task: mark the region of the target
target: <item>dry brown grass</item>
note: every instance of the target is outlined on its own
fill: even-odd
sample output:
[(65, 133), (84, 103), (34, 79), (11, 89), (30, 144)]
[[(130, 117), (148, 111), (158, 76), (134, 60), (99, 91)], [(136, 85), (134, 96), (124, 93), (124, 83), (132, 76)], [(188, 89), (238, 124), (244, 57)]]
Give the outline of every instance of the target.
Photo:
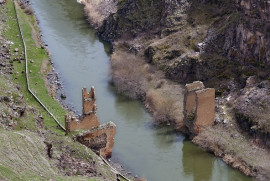
[(147, 71), (144, 67), (144, 63), (138, 59), (135, 55), (131, 54), (121, 51), (116, 51), (118, 52), (114, 52), (111, 58), (112, 68), (113, 71), (112, 76), (113, 81), (117, 88), (119, 92), (121, 92), (127, 95), (132, 98), (143, 98), (145, 94), (147, 87), (147, 79), (144, 77), (147, 77)]
[(118, 50), (113, 53), (111, 58), (112, 70), (112, 78), (115, 85), (118, 91), (132, 98), (139, 99), (143, 100), (147, 109), (153, 114), (154, 120), (158, 123), (168, 123), (168, 122), (182, 126), (183, 98), (183, 90), (181, 86), (166, 80), (164, 76), (160, 71), (156, 70), (153, 66), (146, 63), (143, 58), (136, 56), (136, 55), (119, 50)]
[(82, 2), (85, 6), (85, 8), (84, 8), (86, 16), (87, 16), (90, 23), (90, 24), (96, 28), (100, 27), (102, 24), (105, 18), (115, 11), (116, 11), (116, 7), (115, 2), (114, 0), (86, 0)]
[(135, 178), (135, 180), (133, 181), (147, 181), (147, 179), (145, 178)]
[[(270, 178), (270, 159), (269, 150), (268, 150), (257, 143), (257, 140), (249, 136), (245, 133), (241, 131), (235, 118), (233, 115), (234, 113), (231, 108), (225, 108), (224, 110), (226, 115), (227, 123), (219, 123), (211, 127), (207, 128), (192, 140), (196, 144), (222, 158), (225, 162), (233, 167), (238, 169), (247, 174), (249, 173), (245, 167), (250, 169), (250, 175), (257, 176), (263, 175), (264, 178)], [(231, 156), (233, 161), (227, 160), (226, 156)], [(238, 164), (240, 160), (241, 164)], [(267, 180), (269, 179), (262, 179)]]
[(97, 8), (99, 5), (100, 4), (94, 1), (89, 2), (91, 3), (86, 4), (84, 10), (85, 8), (85, 13), (88, 18), (89, 23), (95, 27), (99, 27), (101, 26), (103, 21), (105, 17), (101, 14)]
[[(251, 174), (255, 176), (262, 174), (269, 179), (270, 175), (270, 163), (270, 159), (269, 152), (265, 149), (261, 148), (255, 144), (244, 135), (239, 132), (232, 126), (219, 124), (208, 128), (196, 137), (192, 141), (205, 149), (224, 159), (229, 165), (242, 171), (242, 172), (246, 171), (243, 168), (242, 163), (246, 167), (250, 168)], [(233, 162), (227, 162), (225, 155), (231, 155), (233, 159), (237, 163), (240, 159), (241, 164), (236, 164)]]
[(177, 108), (174, 100), (168, 97), (165, 97), (162, 92), (158, 90), (152, 89), (153, 90), (149, 90), (146, 95), (146, 100), (145, 100), (147, 104), (148, 105), (152, 108), (153, 112), (154, 119), (159, 122), (169, 122), (175, 119), (177, 113), (176, 112)]

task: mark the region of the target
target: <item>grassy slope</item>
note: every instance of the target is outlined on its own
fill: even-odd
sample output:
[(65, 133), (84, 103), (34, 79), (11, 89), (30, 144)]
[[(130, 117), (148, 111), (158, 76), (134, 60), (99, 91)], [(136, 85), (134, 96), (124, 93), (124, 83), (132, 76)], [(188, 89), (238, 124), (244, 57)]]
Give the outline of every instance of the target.
[[(55, 180), (103, 180), (107, 177), (107, 180), (116, 180), (115, 175), (90, 149), (76, 142), (73, 142), (71, 138), (64, 136), (64, 132), (58, 128), (54, 121), (34, 99), (27, 90), (25, 74), (22, 73), (25, 69), (23, 60), (22, 63), (14, 62), (14, 69), (12, 77), (13, 83), (9, 82), (5, 77), (0, 77), (0, 95), (7, 95), (9, 91), (14, 97), (18, 97), (21, 93), (27, 106), (37, 111), (30, 111), (18, 121), (18, 125), (14, 131), (6, 131), (0, 127), (0, 180), (48, 180), (52, 178)], [(17, 5), (20, 20), (24, 33), (29, 59), (34, 60), (34, 64), (29, 64), (29, 68), (32, 72), (30, 76), (30, 84), (31, 88), (36, 94), (53, 113), (63, 125), (64, 117), (66, 111), (49, 95), (45, 85), (41, 71), (42, 62), (49, 58), (45, 50), (37, 47), (31, 34), (34, 27), (37, 32), (34, 16), (25, 14)], [(68, 177), (60, 174), (56, 166), (59, 157), (63, 152), (63, 145), (72, 150), (70, 154), (73, 157), (87, 161), (92, 160), (97, 164), (95, 164), (97, 171), (104, 177), (90, 178), (79, 176)], [(6, 38), (14, 43), (11, 47), (12, 52), (15, 48), (19, 48), (19, 52), (23, 51), (22, 43), (19, 34), (18, 26), (15, 17), (14, 5), (12, 1), (8, 0), (6, 6), (7, 11), (3, 9), (0, 10), (2, 15), (4, 14), (8, 17), (5, 26), (6, 31), (1, 32)], [(54, 158), (50, 160), (46, 155), (46, 146), (44, 140), (53, 142)], [(44, 120), (45, 130), (38, 130), (35, 119), (33, 114), (38, 114), (43, 116)], [(21, 86), (20, 92), (14, 89), (13, 82)], [(41, 136), (35, 132), (43, 132), (45, 136)], [(16, 57), (14, 54), (11, 59)], [(48, 134), (53, 132), (57, 134)]]
[[(20, 22), (22, 27), (28, 55), (28, 60), (34, 60), (33, 64), (28, 61), (28, 68), (29, 72), (32, 71), (32, 73), (29, 73), (29, 80), (30, 88), (35, 92), (37, 96), (45, 105), (55, 116), (59, 121), (64, 126), (64, 115), (66, 114), (66, 110), (49, 95), (45, 85), (41, 71), (41, 66), (43, 61), (49, 58), (45, 50), (36, 46), (33, 38), (31, 32), (33, 31), (30, 23), (34, 24), (35, 22), (34, 16), (27, 15), (17, 6), (18, 13)], [(45, 126), (49, 127), (59, 134), (63, 134), (63, 132), (58, 129), (56, 124), (52, 118), (44, 111), (28, 91), (27, 91), (25, 74), (21, 72), (25, 70), (25, 64), (23, 61), (22, 63), (14, 62), (14, 74), (13, 78), (16, 79), (15, 82), (20, 84), (23, 92), (26, 103), (30, 105), (39, 110), (45, 121)], [(22, 45), (21, 38), (17, 36), (19, 33), (17, 22), (15, 18), (15, 13), (12, 1), (10, 0), (6, 5), (9, 10), (8, 15), (8, 20), (7, 22), (8, 30), (5, 34), (6, 38), (15, 43), (11, 47), (12, 52), (15, 48), (19, 48), (19, 52), (23, 51), (23, 47)], [(25, 128), (25, 125), (21, 125), (17, 128)], [(15, 56), (11, 57), (15, 59)]]
[[(30, 131), (23, 130), (19, 131), (9, 131), (1, 130), (0, 137), (0, 180), (48, 180), (51, 178), (55, 180), (90, 180), (88, 181), (105, 180), (99, 177), (93, 178), (86, 177), (82, 176), (64, 176), (59, 173), (56, 165), (58, 161), (57, 159), (60, 155), (62, 150), (59, 149), (58, 144), (54, 144), (54, 155), (52, 159), (48, 159), (46, 152), (46, 146), (44, 143), (44, 139), (37, 134)], [(93, 155), (95, 154), (91, 150), (80, 144), (72, 142), (69, 138), (65, 137), (61, 138), (55, 136), (54, 138), (71, 147), (76, 147), (75, 151), (71, 157), (77, 158), (75, 157), (85, 160), (93, 160), (97, 163), (102, 161)], [(102, 174), (106, 178), (110, 180), (115, 180), (114, 175), (109, 170), (107, 166), (103, 165), (98, 165), (97, 168), (98, 172)]]

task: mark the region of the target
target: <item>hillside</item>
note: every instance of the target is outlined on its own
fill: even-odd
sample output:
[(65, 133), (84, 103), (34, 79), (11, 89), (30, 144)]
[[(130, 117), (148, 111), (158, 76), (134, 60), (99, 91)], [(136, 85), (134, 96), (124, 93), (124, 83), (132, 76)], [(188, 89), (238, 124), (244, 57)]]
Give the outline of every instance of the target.
[(29, 61), (29, 86), (37, 96), (54, 114), (63, 124), (64, 120), (64, 116), (67, 111), (54, 98), (54, 93), (53, 85), (49, 84), (47, 77), (51, 71), (51, 67), (48, 54), (41, 41), (36, 21), (30, 6), (23, 2), (9, 0), (5, 3), (0, 5), (0, 85), (0, 160), (0, 180), (92, 180), (117, 180), (116, 175), (113, 170), (102, 161), (92, 150), (81, 144), (73, 140), (71, 136), (65, 136), (65, 133), (56, 123), (27, 90), (25, 66), (25, 57), (21, 38), (14, 8), (16, 7), (19, 19), (27, 48), (28, 58), (32, 61)]

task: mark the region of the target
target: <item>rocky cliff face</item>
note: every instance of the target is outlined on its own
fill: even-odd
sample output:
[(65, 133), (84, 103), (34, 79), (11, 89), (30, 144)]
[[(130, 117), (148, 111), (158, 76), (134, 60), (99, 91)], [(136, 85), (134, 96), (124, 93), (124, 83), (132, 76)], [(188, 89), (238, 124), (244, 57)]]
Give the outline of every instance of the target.
[(135, 36), (140, 33), (151, 32), (152, 34), (159, 33), (161, 31), (169, 29), (175, 26), (180, 24), (182, 16), (186, 15), (182, 13), (187, 9), (189, 3), (185, 0), (128, 0), (124, 1), (119, 1), (117, 5), (117, 12), (112, 14), (104, 21), (102, 26), (99, 29), (99, 34), (105, 39), (109, 41), (113, 41), (118, 38), (124, 35), (127, 36)]
[[(218, 42), (219, 47), (229, 59), (238, 61), (245, 64), (253, 63), (264, 64), (269, 65), (270, 33), (270, 23), (269, 19), (270, 11), (270, 1), (260, 0), (257, 1), (253, 0), (236, 0), (233, 7), (233, 12), (227, 17), (232, 19), (226, 22), (223, 25), (224, 30), (222, 29), (215, 34), (217, 38), (223, 35), (225, 36), (220, 38), (223, 40), (219, 43)], [(221, 40), (215, 40), (216, 42)], [(221, 26), (216, 26), (219, 28)]]
[[(270, 56), (270, 23), (268, 18), (270, 14), (270, 2), (263, 0), (227, 0), (217, 1), (211, 0), (199, 1), (195, 0), (191, 1), (183, 0), (127, 0), (118, 2), (116, 12), (109, 15), (104, 21), (102, 25), (99, 29), (99, 34), (106, 40), (113, 41), (121, 37), (128, 38), (144, 34), (151, 35), (157, 38), (164, 43), (155, 43), (153, 47), (150, 42), (146, 43), (144, 48), (150, 50), (150, 54), (146, 54), (150, 61), (164, 69), (169, 78), (182, 82), (189, 82), (195, 80), (210, 80), (210, 77), (219, 78), (219, 73), (227, 74), (231, 72), (231, 64), (237, 64), (238, 66), (234, 71), (239, 72), (240, 76), (244, 77), (252, 75), (258, 75), (264, 78), (270, 76), (262, 70), (269, 66)], [(168, 52), (171, 46), (178, 46)], [(173, 42), (172, 39), (178, 39), (178, 42)], [(240, 77), (237, 74), (231, 77)], [(228, 64), (228, 60), (233, 62)]]
[[(137, 72), (142, 69), (132, 62), (130, 58), (124, 55), (134, 56), (134, 60), (142, 64), (146, 62), (162, 70), (169, 79), (182, 83), (189, 83), (195, 80), (203, 81), (206, 87), (216, 87), (216, 100), (219, 104), (216, 108), (217, 116), (215, 126), (201, 135), (202, 140), (206, 142), (210, 140), (210, 146), (206, 149), (216, 152), (213, 147), (222, 148), (221, 155), (235, 151), (235, 147), (231, 147), (229, 152), (230, 143), (237, 145), (245, 139), (245, 143), (242, 150), (246, 150), (250, 147), (255, 147), (259, 145), (269, 145), (269, 121), (265, 112), (269, 112), (270, 103), (268, 99), (269, 92), (269, 85), (270, 71), (270, 2), (266, 0), (142, 0), (120, 0), (116, 5), (117, 10), (106, 18), (98, 29), (98, 33), (105, 39), (114, 43), (114, 63), (117, 56), (118, 63), (123, 65), (125, 70), (130, 66), (132, 71)], [(253, 161), (248, 163), (254, 171), (253, 176), (258, 175), (257, 168), (265, 167), (269, 171), (269, 166), (263, 166), (259, 160), (256, 167)], [(130, 83), (129, 75), (119, 74), (120, 79)], [(148, 77), (138, 72), (139, 76), (151, 81), (154, 74)], [(225, 137), (234, 139), (230, 141), (224, 140), (220, 146), (219, 140)], [(244, 154), (240, 156), (244, 164), (249, 158)], [(130, 52), (121, 56), (120, 51)], [(239, 132), (239, 126), (247, 132)], [(250, 83), (250, 77), (254, 77), (254, 82)], [(136, 81), (137, 86), (143, 81)], [(241, 135), (242, 139), (234, 135)], [(234, 156), (238, 157), (236, 152)]]
[(184, 0), (127, 0), (123, 1), (114, 1), (116, 4), (116, 11), (107, 16), (98, 30), (99, 34), (105, 39), (109, 41), (122, 42), (128, 42), (128, 44), (116, 43), (115, 48), (123, 46), (140, 56), (146, 57), (148, 62), (157, 66), (165, 73), (167, 77), (175, 81), (183, 83), (199, 80), (203, 81), (207, 87), (215, 87), (217, 96), (225, 96), (245, 87), (247, 78), (251, 76), (257, 76), (259, 81), (268, 80), (270, 76), (269, 70), (270, 56), (270, 21), (268, 17), (270, 16), (270, 2), (265, 0), (202, 0), (204, 1), (194, 0), (190, 1)]
[(125, 1), (120, 1), (118, 4), (118, 9), (116, 13), (112, 14), (104, 21), (103, 25), (99, 29), (99, 33), (103, 38), (107, 40), (112, 41), (123, 36), (123, 34), (127, 35), (131, 35), (133, 36), (141, 32), (149, 30), (153, 30), (160, 26), (161, 15), (160, 2), (159, 0), (127, 0)]
[(270, 107), (269, 108), (270, 103), (270, 99), (269, 95), (270, 91), (270, 83), (268, 80), (262, 81), (257, 80), (256, 76), (251, 76), (253, 77), (248, 78), (245, 88), (240, 90), (236, 96), (237, 96), (234, 102), (233, 106), (235, 110), (235, 115), (238, 122), (241, 128), (249, 133), (256, 140), (257, 144), (264, 145), (270, 148), (270, 121), (269, 117)]

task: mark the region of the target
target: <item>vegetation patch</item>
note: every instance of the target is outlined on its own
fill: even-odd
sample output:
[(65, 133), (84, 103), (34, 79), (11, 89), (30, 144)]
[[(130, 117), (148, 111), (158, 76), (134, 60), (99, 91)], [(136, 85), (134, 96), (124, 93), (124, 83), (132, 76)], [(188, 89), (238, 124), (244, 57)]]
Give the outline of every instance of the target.
[[(36, 46), (34, 39), (39, 39), (39, 37), (34, 37), (31, 35), (38, 35), (38, 29), (34, 15), (27, 14), (15, 3), (17, 10), (24, 38), (26, 44), (28, 57), (29, 83), (30, 88), (44, 104), (55, 116), (59, 120), (62, 125), (64, 125), (64, 116), (67, 111), (52, 97), (48, 94), (43, 77), (41, 69), (43, 61), (50, 59), (45, 49)], [(36, 108), (40, 113), (44, 119), (44, 123), (46, 127), (55, 131), (59, 134), (65, 134), (57, 128), (57, 125), (47, 112), (38, 104), (32, 95), (28, 92), (26, 84), (25, 69), (25, 57), (23, 61), (13, 61), (14, 68), (13, 79), (17, 83), (21, 86), (21, 90), (24, 96), (26, 103)], [(11, 59), (13, 60), (19, 57), (24, 57), (23, 52), (22, 40), (21, 40), (15, 13), (13, 1), (7, 1), (6, 7), (8, 10), (8, 19), (6, 25), (7, 31), (3, 34), (7, 39), (13, 42), (10, 48), (13, 52)], [(14, 52), (15, 48), (18, 48), (18, 53)], [(29, 59), (30, 60), (34, 60), (34, 63), (30, 63)], [(17, 129), (21, 129), (19, 126)], [(34, 31), (36, 33), (31, 33)]]

